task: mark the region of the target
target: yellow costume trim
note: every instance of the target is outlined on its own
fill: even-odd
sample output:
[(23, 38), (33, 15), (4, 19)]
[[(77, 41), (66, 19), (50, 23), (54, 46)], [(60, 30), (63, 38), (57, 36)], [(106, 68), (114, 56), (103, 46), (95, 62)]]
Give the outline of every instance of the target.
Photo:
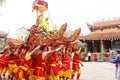
[(66, 77), (70, 77), (70, 76), (73, 71), (74, 70), (70, 69), (66, 71), (64, 71), (64, 75), (62, 76)]
[(73, 62), (73, 64), (79, 64), (79, 62)]
[(33, 74), (34, 68), (30, 68), (28, 72), (30, 77), (30, 80), (35, 80), (35, 76)]
[(3, 70), (4, 69), (0, 68), (0, 76), (2, 74)]
[(53, 70), (51, 70), (50, 75), (50, 76), (53, 78), (49, 80), (60, 80), (59, 75), (56, 75), (55, 77)]
[(24, 66), (18, 66), (25, 71), (28, 71), (30, 69)]
[(19, 74), (19, 79), (22, 79), (22, 71), (20, 71)]
[(74, 69), (73, 71), (74, 75), (77, 71), (77, 74), (81, 74), (82, 71), (80, 71), (82, 70), (76, 67), (75, 71)]
[(43, 77), (35, 76), (35, 80), (45, 80), (45, 78)]
[(5, 74), (7, 71), (7, 67), (4, 67), (2, 73), (3, 74)]
[(18, 66), (15, 64), (8, 64), (8, 75), (11, 75), (12, 73), (16, 73), (18, 69)]
[(59, 75), (61, 78), (64, 74), (64, 71), (62, 70), (60, 72), (59, 70)]
[(53, 70), (50, 70), (50, 75), (46, 75), (46, 78), (44, 79), (49, 80), (60, 80), (60, 76), (59, 75), (55, 76)]
[(40, 67), (35, 67), (42, 70), (43, 72), (44, 70), (44, 68)]
[(58, 64), (56, 63), (53, 63), (49, 65), (53, 66), (56, 66)]

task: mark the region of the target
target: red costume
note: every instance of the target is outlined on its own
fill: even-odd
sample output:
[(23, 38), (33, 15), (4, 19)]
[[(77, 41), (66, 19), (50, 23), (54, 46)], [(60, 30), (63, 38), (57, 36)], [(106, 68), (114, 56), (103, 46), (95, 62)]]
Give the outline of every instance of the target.
[(0, 57), (0, 75), (4, 75), (6, 73), (8, 64), (7, 61), (7, 56), (4, 54), (3, 53)]
[(13, 53), (17, 53), (16, 48), (11, 47), (9, 51), (8, 52), (9, 56), (8, 54), (8, 78), (9, 80), (11, 75), (13, 78), (13, 76), (17, 71), (18, 68), (17, 63), (17, 56)]
[(50, 53), (50, 59), (48, 64), (47, 65), (47, 69), (46, 73), (47, 77), (46, 75), (47, 79), (48, 80), (60, 80), (59, 77), (60, 69), (60, 65), (58, 64), (59, 58), (58, 54), (55, 52), (54, 53)]
[(46, 65), (45, 64), (44, 55), (42, 51), (39, 51), (37, 56), (35, 60), (36, 61), (32, 63), (36, 63), (35, 64), (34, 68), (35, 66), (33, 73), (34, 77), (35, 75), (35, 80), (45, 80), (45, 70), (44, 70)]
[(73, 57), (72, 70), (73, 68), (72, 80), (74, 76), (77, 71), (77, 79), (79, 79), (81, 73), (81, 69), (80, 68), (79, 63), (81, 63), (81, 59), (79, 54), (75, 53)]
[(72, 70), (70, 66), (70, 56), (68, 54), (64, 54), (63, 59), (62, 57), (62, 62), (64, 66), (63, 65), (63, 70), (64, 72), (63, 77), (67, 78), (65, 79), (67, 80), (70, 76), (72, 72)]
[(3, 52), (2, 50), (2, 53), (0, 57), (0, 75), (4, 75), (2, 76), (5, 77), (5, 73), (7, 72), (8, 64), (8, 56), (9, 58), (8, 53), (8, 49), (6, 47), (6, 50), (5, 48)]
[(32, 60), (31, 55), (28, 53), (27, 52), (24, 58), (21, 63), (22, 64), (18, 67), (17, 74), (17, 79), (20, 80), (26, 80), (26, 76), (28, 71), (29, 71)]

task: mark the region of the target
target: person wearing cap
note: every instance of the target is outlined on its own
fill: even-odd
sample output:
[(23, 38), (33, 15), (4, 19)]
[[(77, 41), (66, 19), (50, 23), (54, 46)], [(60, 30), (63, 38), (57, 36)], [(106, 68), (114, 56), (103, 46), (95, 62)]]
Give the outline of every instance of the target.
[(116, 50), (116, 55), (114, 59), (110, 59), (110, 62), (118, 65), (117, 67), (116, 76), (116, 80), (120, 80), (120, 50)]

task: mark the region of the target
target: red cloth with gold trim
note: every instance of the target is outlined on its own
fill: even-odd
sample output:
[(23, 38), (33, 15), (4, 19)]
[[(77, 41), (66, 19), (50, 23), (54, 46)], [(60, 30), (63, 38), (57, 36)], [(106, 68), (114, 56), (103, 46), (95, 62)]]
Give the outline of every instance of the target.
[(35, 61), (35, 68), (33, 74), (34, 75), (37, 77), (45, 77), (45, 71), (44, 70), (46, 65), (45, 62), (44, 58), (43, 53), (42, 51), (39, 51)]
[(80, 64), (81, 59), (79, 54), (75, 53), (73, 57), (73, 60), (72, 69), (75, 70), (77, 69), (75, 68), (80, 69), (79, 62)]
[(0, 59), (0, 69), (2, 69), (6, 66), (5, 62), (6, 64), (6, 58), (4, 54), (1, 54)]
[(63, 67), (64, 72), (65, 71), (70, 69), (70, 56), (68, 54), (64, 54), (64, 57), (62, 58), (62, 62), (65, 67)]
[(58, 76), (59, 74), (60, 69), (61, 71), (60, 65), (58, 63), (59, 58), (58, 60), (59, 57), (58, 54), (54, 52), (55, 53), (50, 53), (50, 59), (48, 64), (47, 65), (47, 69), (46, 74), (48, 75), (52, 75), (50, 74), (52, 69), (52, 72), (53, 70), (54, 76)]

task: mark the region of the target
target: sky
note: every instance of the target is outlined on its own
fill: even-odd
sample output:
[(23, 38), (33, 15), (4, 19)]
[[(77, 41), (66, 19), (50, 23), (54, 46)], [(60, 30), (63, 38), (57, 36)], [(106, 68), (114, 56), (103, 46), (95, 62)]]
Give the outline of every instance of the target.
[[(120, 17), (120, 0), (73, 0), (46, 0), (44, 1), (48, 2), (48, 11), (45, 12), (45, 17), (49, 17), (49, 22), (51, 30), (53, 27), (53, 25), (57, 25), (57, 26), (59, 29), (62, 24), (66, 23), (68, 24), (67, 28), (68, 32), (70, 30), (72, 31), (76, 29), (81, 28), (81, 35), (86, 35), (90, 33), (89, 29), (86, 24), (87, 22), (91, 24), (94, 22), (100, 21), (103, 20), (110, 20), (115, 19)], [(12, 32), (16, 31), (15, 30), (24, 26), (30, 26), (34, 24), (35, 24), (36, 18), (36, 13), (34, 10), (32, 13), (32, 4), (33, 0), (6, 0), (6, 3), (1, 6), (0, 9), (0, 30), (4, 30)]]

